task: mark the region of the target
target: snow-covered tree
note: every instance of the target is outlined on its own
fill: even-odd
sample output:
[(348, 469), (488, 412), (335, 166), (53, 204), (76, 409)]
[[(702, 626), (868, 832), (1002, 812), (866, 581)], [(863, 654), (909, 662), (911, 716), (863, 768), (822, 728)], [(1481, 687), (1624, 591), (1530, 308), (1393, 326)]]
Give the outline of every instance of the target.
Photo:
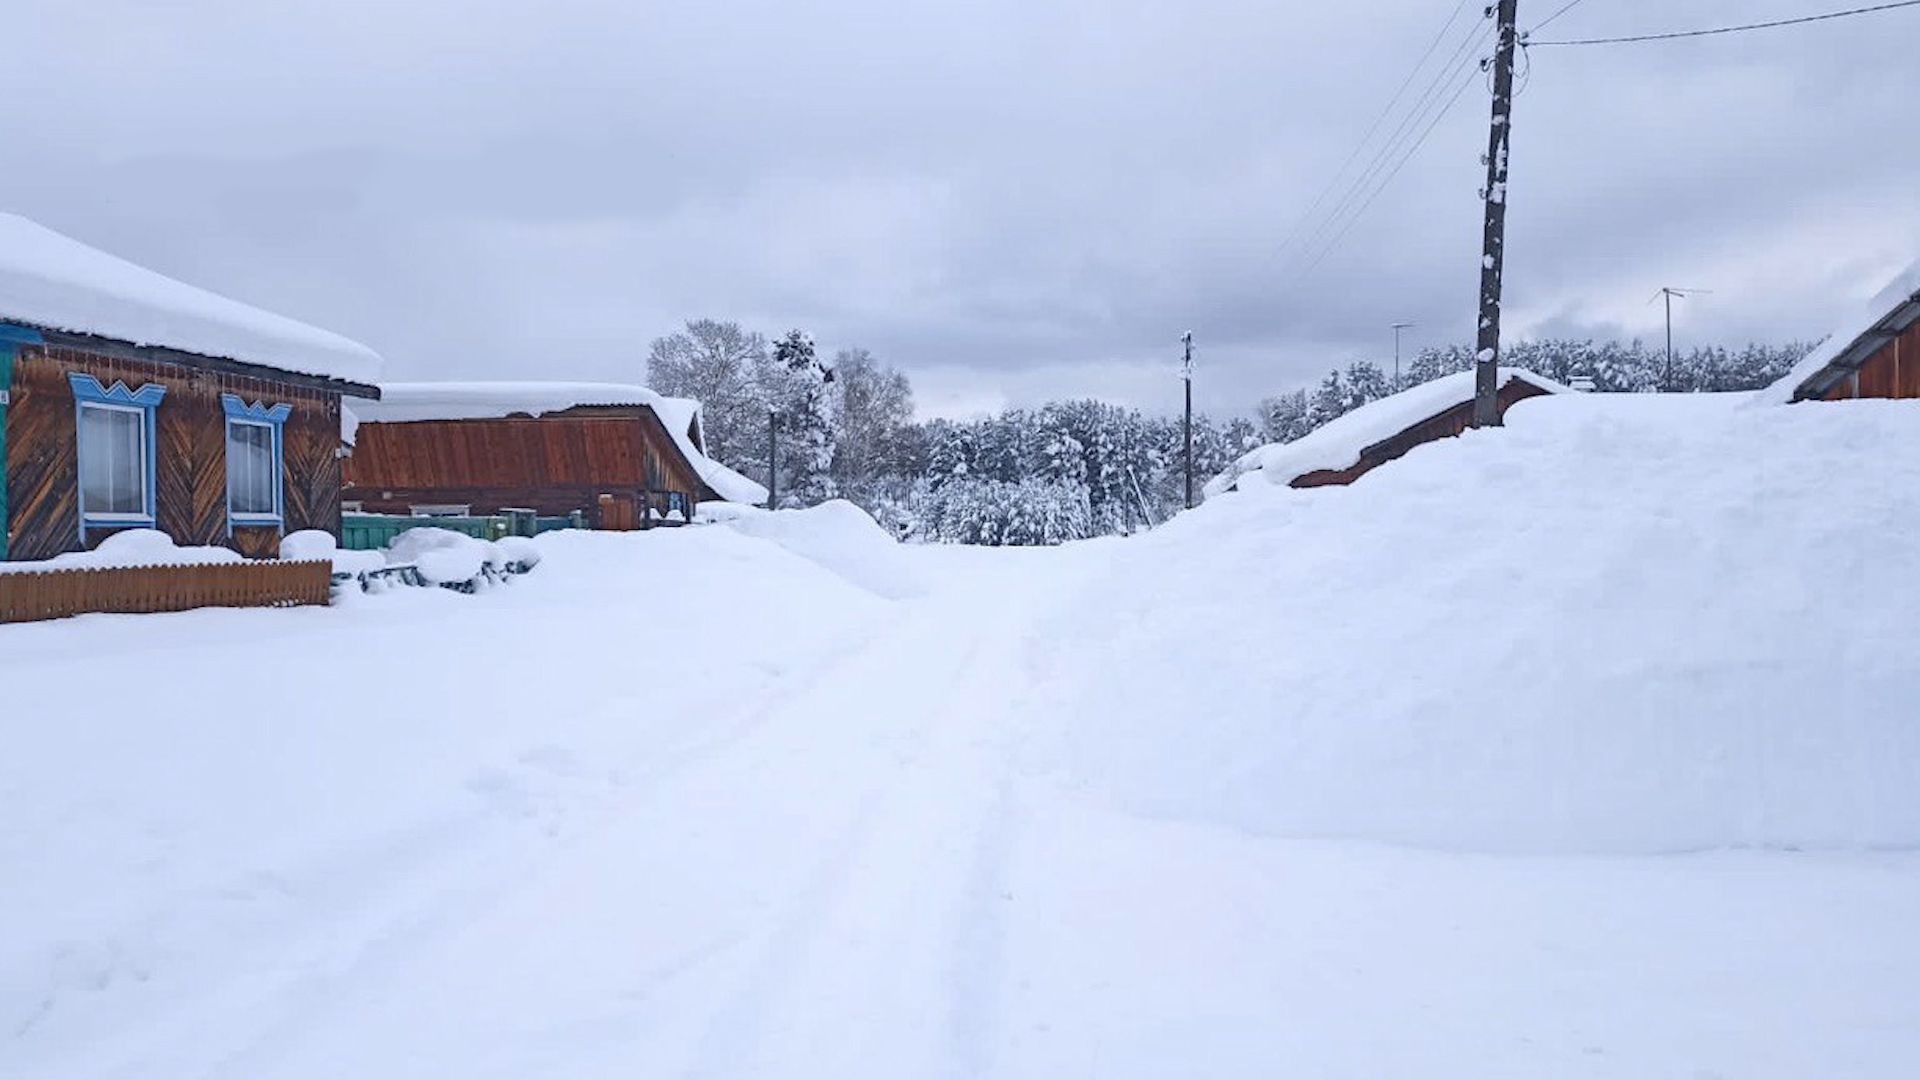
[(894, 496), (904, 494), (902, 482), (914, 475), (911, 467), (912, 441), (909, 436), (913, 410), (911, 385), (905, 375), (880, 363), (867, 350), (855, 348), (837, 352), (832, 369), (831, 418), (835, 438), (831, 474), (842, 495), (864, 503), (886, 492)]
[(764, 469), (755, 467), (764, 460), (766, 399), (760, 379), (768, 358), (767, 342), (761, 335), (744, 330), (739, 324), (708, 319), (689, 320), (682, 330), (652, 341), (647, 361), (647, 386), (664, 395), (697, 399), (703, 404), (703, 433), (709, 453), (724, 462), (764, 478)]
[(795, 329), (776, 341), (762, 377), (769, 403), (778, 415), (779, 495), (783, 505), (813, 505), (834, 497), (836, 491), (831, 470), (834, 450), (833, 418), (828, 394), (833, 372), (818, 360), (811, 337)]

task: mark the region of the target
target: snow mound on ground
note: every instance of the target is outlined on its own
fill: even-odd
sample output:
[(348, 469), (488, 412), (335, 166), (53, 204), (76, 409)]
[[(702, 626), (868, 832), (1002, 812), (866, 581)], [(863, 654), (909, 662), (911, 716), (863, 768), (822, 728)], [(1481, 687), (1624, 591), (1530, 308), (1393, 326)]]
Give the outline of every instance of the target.
[(701, 524), (724, 524), (733, 522), (745, 517), (769, 512), (760, 507), (735, 502), (716, 500), (707, 500), (699, 503), (695, 509), (694, 522)]
[(856, 585), (887, 598), (900, 599), (924, 594), (927, 586), (919, 564), (865, 511), (845, 500), (833, 500), (808, 509), (749, 513), (732, 518), (727, 527), (743, 534), (772, 542), (820, 565)]
[(474, 581), (490, 566), (496, 570), (503, 569), (512, 558), (495, 543), (448, 529), (433, 527), (418, 527), (401, 532), (388, 547), (385, 558), (390, 565), (414, 565), (424, 580), (436, 584), (450, 584)]
[(1041, 746), (1055, 764), (1142, 813), (1215, 821), (1262, 833), (1355, 837), (1458, 849), (1548, 852), (1655, 852), (1739, 845), (1830, 848), (1920, 845), (1920, 620), (1914, 619), (1920, 566), (1920, 402), (1861, 401), (1791, 409), (1737, 408), (1739, 396), (1566, 395), (1529, 400), (1512, 409), (1507, 426), (1425, 446), (1348, 487), (1302, 491), (1261, 484), (1214, 501), (1129, 546), (1077, 615), (1063, 616), (1036, 665), (1052, 674), (1061, 730)]
[(320, 530), (301, 530), (284, 536), (280, 546), (280, 558), (284, 560), (331, 562), (336, 573), (356, 574), (379, 570), (387, 564), (382, 552), (340, 549), (333, 534)]
[(0, 572), (26, 572), (58, 570), (107, 569), (149, 566), (180, 565), (205, 565), (240, 562), (243, 556), (226, 547), (180, 547), (168, 534), (152, 529), (128, 529), (107, 537), (91, 550), (65, 553), (43, 561), (0, 563)]

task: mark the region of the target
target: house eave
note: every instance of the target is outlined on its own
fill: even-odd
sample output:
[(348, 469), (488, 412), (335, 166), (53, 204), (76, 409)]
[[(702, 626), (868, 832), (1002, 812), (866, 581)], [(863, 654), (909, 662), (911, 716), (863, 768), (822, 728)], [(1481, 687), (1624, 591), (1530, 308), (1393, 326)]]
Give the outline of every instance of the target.
[(1920, 292), (1916, 292), (1867, 330), (1860, 334), (1828, 364), (1805, 379), (1795, 390), (1791, 400), (1796, 401), (1823, 399), (1850, 376), (1857, 372), (1884, 347), (1920, 322)]
[(111, 357), (154, 363), (168, 364), (287, 384), (306, 389), (378, 401), (381, 392), (377, 386), (339, 378), (294, 372), (272, 366), (222, 357), (215, 357), (156, 345), (138, 345), (122, 340), (81, 333), (37, 327), (47, 346), (72, 348)]

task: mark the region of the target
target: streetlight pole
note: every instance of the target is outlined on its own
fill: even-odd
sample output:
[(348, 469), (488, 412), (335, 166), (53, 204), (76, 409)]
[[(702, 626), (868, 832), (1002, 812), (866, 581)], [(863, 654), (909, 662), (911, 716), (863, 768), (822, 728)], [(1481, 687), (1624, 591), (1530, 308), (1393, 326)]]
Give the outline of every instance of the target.
[(1401, 388), (1401, 336), (1403, 331), (1417, 324), (1402, 322), (1393, 324), (1395, 348), (1394, 355), (1394, 376), (1393, 391), (1398, 392)]
[(1184, 348), (1182, 371), (1185, 393), (1185, 408), (1183, 432), (1184, 440), (1185, 504), (1187, 510), (1194, 507), (1194, 490), (1192, 416), (1193, 335), (1190, 330), (1182, 336)]
[(768, 484), (769, 497), (767, 505), (769, 510), (777, 509), (777, 430), (778, 412), (774, 408), (768, 407), (768, 461), (769, 465)]

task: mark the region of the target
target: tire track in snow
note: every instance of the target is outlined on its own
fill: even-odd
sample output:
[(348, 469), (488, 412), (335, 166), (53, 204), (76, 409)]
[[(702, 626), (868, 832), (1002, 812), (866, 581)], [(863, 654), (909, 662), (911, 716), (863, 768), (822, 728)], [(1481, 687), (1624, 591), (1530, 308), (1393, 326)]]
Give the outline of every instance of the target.
[[(1028, 674), (1020, 665), (1038, 612), (1080, 577), (1075, 573), (1038, 588), (1026, 577), (925, 604), (910, 630), (859, 666), (889, 671), (938, 705), (914, 712), (895, 760), (840, 761), (837, 767), (873, 777), (847, 830), (836, 837), (724, 1006), (713, 1015), (687, 1074), (699, 1076), (981, 1076), (991, 1072), (999, 1009), (1006, 857), (1019, 824), (1014, 765)], [(855, 671), (828, 685), (804, 712), (852, 713), (872, 685)]]

